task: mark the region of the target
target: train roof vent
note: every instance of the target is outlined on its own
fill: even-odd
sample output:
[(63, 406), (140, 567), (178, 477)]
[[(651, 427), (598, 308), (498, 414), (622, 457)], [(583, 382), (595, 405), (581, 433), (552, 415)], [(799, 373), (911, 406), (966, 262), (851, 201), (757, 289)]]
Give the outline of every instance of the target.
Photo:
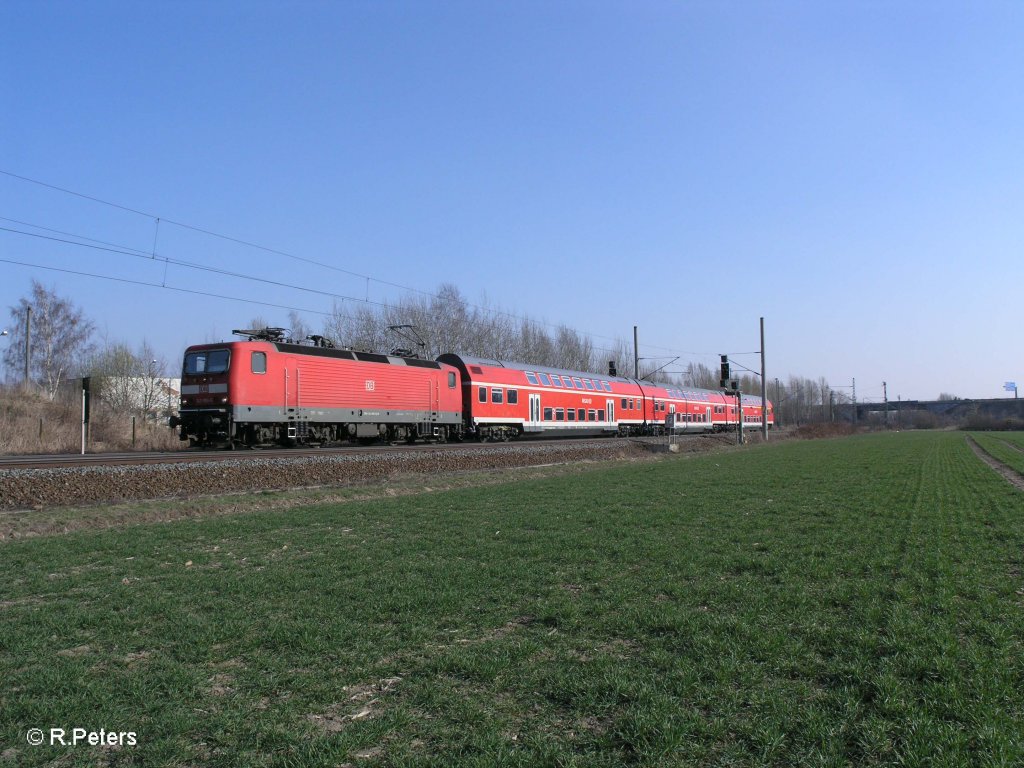
[(477, 375), (482, 375), (483, 373), (481, 366), (477, 366), (473, 365), (475, 366), (470, 366), (470, 372)]

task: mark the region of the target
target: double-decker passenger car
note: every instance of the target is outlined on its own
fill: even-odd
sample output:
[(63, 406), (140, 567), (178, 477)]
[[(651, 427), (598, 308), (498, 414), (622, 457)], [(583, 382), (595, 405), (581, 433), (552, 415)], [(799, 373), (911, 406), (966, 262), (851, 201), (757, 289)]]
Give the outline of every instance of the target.
[[(463, 410), (466, 415), (465, 433), (485, 439), (506, 439), (523, 435), (543, 435), (658, 434), (665, 430), (666, 416), (680, 414), (673, 421), (673, 430), (681, 432), (712, 432), (734, 427), (740, 422), (736, 400), (717, 391), (697, 389), (679, 389), (635, 379), (448, 354), (437, 359), (457, 368), (462, 376)], [(744, 426), (760, 426), (762, 409), (759, 397), (743, 396)]]
[(438, 357), (439, 361), (457, 368), (462, 375), (463, 409), (467, 415), (466, 432), (484, 439), (506, 439), (523, 435), (553, 435), (572, 436), (618, 434), (622, 425), (642, 423), (643, 399), (635, 382), (624, 378), (449, 354)]

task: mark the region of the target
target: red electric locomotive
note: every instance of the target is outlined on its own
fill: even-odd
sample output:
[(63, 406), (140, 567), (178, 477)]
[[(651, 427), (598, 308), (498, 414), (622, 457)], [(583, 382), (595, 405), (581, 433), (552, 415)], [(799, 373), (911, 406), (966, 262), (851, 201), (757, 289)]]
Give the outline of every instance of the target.
[(185, 352), (181, 391), (180, 437), (194, 445), (252, 446), (266, 444), (329, 443), (348, 439), (409, 441), (419, 438), (441, 441), (461, 437), (463, 420), (461, 384), (457, 369), (435, 361), (338, 349), (321, 337), (309, 337), (313, 344), (297, 344), (286, 340), (282, 329), (264, 329), (257, 331), (235, 331), (248, 341), (190, 346)]

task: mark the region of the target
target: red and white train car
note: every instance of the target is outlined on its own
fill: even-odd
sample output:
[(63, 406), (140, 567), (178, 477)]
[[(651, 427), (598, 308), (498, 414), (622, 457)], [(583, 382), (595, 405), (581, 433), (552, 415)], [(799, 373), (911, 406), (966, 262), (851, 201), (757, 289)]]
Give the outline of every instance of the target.
[[(589, 373), (447, 354), (437, 359), (460, 370), (463, 392), (463, 409), (466, 415), (466, 433), (480, 437), (505, 439), (522, 435), (563, 435), (646, 434), (663, 432), (668, 422), (675, 432), (711, 432), (735, 427), (740, 419), (735, 399), (716, 391), (696, 389), (679, 389), (617, 376), (602, 376)], [(759, 397), (743, 396), (744, 426), (760, 426), (762, 409)]]
[(450, 354), (437, 358), (441, 362), (459, 369), (463, 383), (463, 408), (468, 415), (467, 431), (484, 439), (545, 434), (571, 436), (617, 434), (623, 424), (641, 423), (643, 419), (643, 399), (635, 383), (628, 379)]
[(179, 421), (181, 438), (196, 444), (225, 443), (232, 445), (309, 442), (324, 443), (350, 439), (410, 440), (416, 438), (444, 440), (461, 436), (463, 420), (460, 378), (456, 368), (433, 361), (266, 340), (251, 340), (188, 347), (184, 356)]

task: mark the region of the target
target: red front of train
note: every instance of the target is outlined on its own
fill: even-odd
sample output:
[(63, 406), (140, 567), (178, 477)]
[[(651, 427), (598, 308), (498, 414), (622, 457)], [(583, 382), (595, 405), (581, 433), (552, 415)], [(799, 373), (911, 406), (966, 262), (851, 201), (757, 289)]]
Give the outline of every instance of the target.
[(194, 444), (258, 445), (267, 444), (328, 443), (352, 439), (411, 440), (417, 438), (445, 440), (461, 436), (463, 419), (460, 381), (457, 369), (434, 361), (266, 340), (252, 340), (188, 347), (184, 358), (179, 419), (180, 436)]

